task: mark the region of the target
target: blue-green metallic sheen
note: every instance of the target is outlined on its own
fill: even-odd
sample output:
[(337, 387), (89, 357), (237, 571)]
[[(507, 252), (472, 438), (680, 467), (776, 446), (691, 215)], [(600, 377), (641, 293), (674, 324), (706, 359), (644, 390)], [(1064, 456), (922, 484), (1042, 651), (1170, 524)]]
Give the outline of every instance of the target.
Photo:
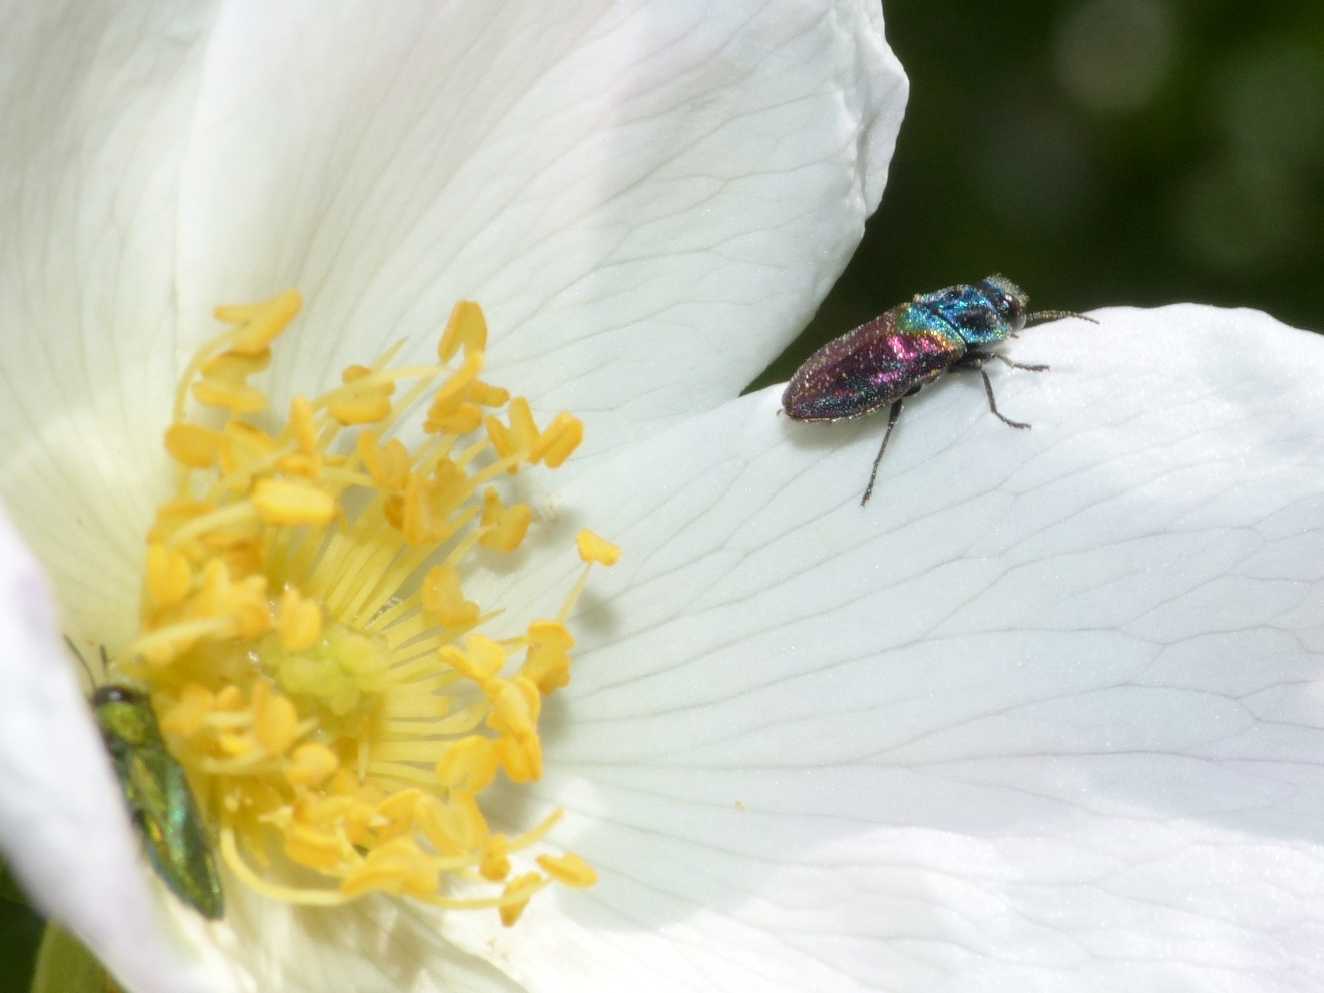
[(1007, 338), (1024, 327), (1027, 296), (1021, 289), (1004, 277), (994, 274), (974, 284), (962, 284), (915, 296), (913, 302), (900, 306), (896, 324), (898, 330), (907, 333), (922, 331), (941, 334), (958, 344), (960, 355), (968, 349), (992, 344)]
[(92, 708), (132, 818), (144, 837), (147, 856), (155, 871), (177, 897), (210, 920), (223, 917), (224, 903), (220, 878), (206, 830), (183, 767), (169, 754), (147, 695), (128, 687), (115, 684), (99, 687), (92, 696)]

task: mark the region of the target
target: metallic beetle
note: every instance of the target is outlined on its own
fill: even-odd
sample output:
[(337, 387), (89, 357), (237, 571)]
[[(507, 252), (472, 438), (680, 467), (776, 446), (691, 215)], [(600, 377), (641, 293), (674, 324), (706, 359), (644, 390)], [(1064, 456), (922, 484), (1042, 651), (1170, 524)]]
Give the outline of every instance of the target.
[(886, 444), (900, 414), (904, 399), (952, 370), (972, 370), (981, 373), (991, 413), (1013, 428), (1028, 429), (1028, 424), (1009, 419), (998, 411), (984, 363), (994, 359), (1014, 368), (1040, 372), (1049, 366), (1019, 364), (986, 349), (1016, 334), (1030, 322), (1069, 317), (1093, 320), (1068, 311), (1044, 311), (1027, 314), (1028, 295), (1007, 278), (994, 274), (974, 284), (960, 284), (917, 296), (824, 345), (797, 369), (783, 393), (782, 408), (791, 419), (803, 421), (838, 421), (861, 417), (890, 405), (888, 422), (860, 504), (868, 503)]

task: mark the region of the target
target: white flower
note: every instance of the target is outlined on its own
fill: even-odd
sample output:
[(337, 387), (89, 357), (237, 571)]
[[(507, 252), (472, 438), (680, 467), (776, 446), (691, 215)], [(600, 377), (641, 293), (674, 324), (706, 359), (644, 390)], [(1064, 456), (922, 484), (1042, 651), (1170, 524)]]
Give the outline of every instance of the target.
[[(529, 973), (528, 955), (548, 961), (538, 983), (574, 982), (579, 954), (532, 937), (522, 953), (474, 935), (488, 926), (384, 897), (333, 910), (291, 910), (228, 880), (226, 920), (213, 926), (151, 887), (57, 632), (124, 647), (136, 634), (145, 533), (172, 477), (159, 449), (179, 371), (212, 330), (206, 316), (216, 304), (244, 302), (297, 285), (309, 304), (264, 384), (275, 404), (333, 387), (338, 369), (403, 339), (398, 362), (425, 362), (455, 300), (480, 299), (493, 325), (488, 371), (531, 397), (540, 422), (562, 407), (577, 410), (591, 425), (578, 474), (729, 398), (797, 331), (844, 264), (881, 192), (905, 97), (905, 78), (885, 45), (875, 4), (762, 4), (470, 4), (405, 7), (241, 4), (19, 5), (7, 12), (2, 51), (6, 141), (0, 165), (0, 323), (4, 336), (3, 498), (18, 531), (52, 579), (60, 614), (57, 627), (33, 558), (8, 534), (3, 562), (6, 708), (0, 716), (0, 844), (43, 907), (72, 925), (132, 990), (506, 989)], [(556, 577), (545, 571), (487, 578), (488, 591), (544, 603)], [(546, 899), (549, 911), (576, 920), (601, 898)], [(579, 712), (548, 704), (547, 748)], [(585, 783), (555, 797), (540, 788), (532, 807), (578, 804)], [(556, 844), (592, 839), (594, 821), (586, 813)], [(522, 809), (508, 812), (514, 825), (537, 823)], [(444, 939), (481, 945), (468, 956)], [(582, 509), (561, 499), (566, 518)]]
[[(1035, 430), (1012, 433), (988, 415), (978, 379), (954, 375), (907, 405), (866, 510), (858, 506), (882, 418), (835, 426), (788, 424), (774, 390), (716, 405), (784, 341), (851, 244), (850, 229), (873, 203), (886, 152), (856, 160), (861, 110), (882, 98), (872, 35), (826, 24), (835, 45), (781, 67), (836, 64), (852, 85), (808, 85), (845, 119), (806, 106), (798, 127), (821, 128), (817, 169), (769, 169), (770, 196), (716, 182), (709, 201), (677, 193), (753, 149), (785, 150), (786, 125), (718, 111), (743, 97), (785, 114), (769, 79), (676, 96), (677, 81), (730, 72), (748, 45), (779, 52), (765, 30), (790, 14), (757, 7), (716, 64), (684, 46), (695, 34), (648, 24), (657, 53), (690, 52), (692, 73), (665, 71), (636, 49), (613, 79), (656, 68), (655, 100), (688, 135), (687, 121), (726, 121), (734, 144), (619, 185), (602, 147), (555, 159), (565, 174), (540, 198), (534, 182), (508, 179), (512, 144), (447, 202), (390, 199), (436, 189), (432, 123), (385, 136), (289, 104), (345, 108), (312, 59), (377, 80), (373, 30), (361, 28), (348, 52), (304, 25), (300, 30), (222, 20), (202, 66), (177, 34), (175, 52), (201, 89), (139, 113), (73, 155), (116, 83), (191, 77), (163, 54), (53, 107), (88, 107), (62, 131), (36, 119), (21, 145), (42, 151), (19, 171), (3, 170), (15, 263), (0, 268), (13, 416), (2, 477), (14, 520), (53, 576), (70, 624), (86, 637), (129, 638), (150, 509), (146, 470), (163, 471), (157, 445), (180, 357), (213, 304), (300, 285), (310, 308), (272, 376), (277, 394), (332, 384), (344, 363), (408, 334), (410, 355), (425, 356), (451, 302), (471, 294), (489, 308), (492, 368), (517, 379), (545, 417), (561, 406), (585, 416), (589, 447), (554, 496), (571, 529), (582, 521), (618, 540), (625, 555), (612, 572), (595, 575), (576, 621), (575, 678), (544, 712), (546, 776), (498, 806), (515, 824), (564, 807), (554, 842), (587, 855), (601, 879), (595, 888), (539, 895), (512, 930), (487, 913), (434, 915), (402, 899), (286, 913), (231, 885), (231, 917), (206, 929), (173, 899), (160, 902), (190, 934), (169, 969), (167, 937), (144, 925), (148, 897), (33, 567), (20, 548), (4, 553), (5, 710), (0, 712), (0, 839), (50, 905), (73, 921), (138, 989), (241, 988), (255, 976), (266, 990), (1269, 990), (1315, 987), (1324, 878), (1324, 341), (1251, 312), (1191, 306), (1105, 312), (1028, 331), (1006, 351), (1053, 367), (1042, 375), (992, 369), (1001, 409)], [(390, 94), (409, 94), (443, 117), (469, 107), (496, 137), (548, 113), (492, 110), (526, 58), (493, 70), (488, 99), (420, 98), (403, 56)], [(578, 567), (571, 559), (490, 584), (506, 603), (555, 604)], [(173, 170), (124, 171), (123, 147), (159, 147), (186, 127), (188, 159)], [(94, 34), (83, 59), (35, 60), (24, 78), (63, 78), (125, 51)], [(101, 198), (56, 170), (102, 149), (119, 167)], [(584, 226), (563, 226), (562, 199), (591, 174), (605, 204)], [(512, 203), (550, 225), (538, 236), (488, 235)], [(659, 226), (652, 250), (628, 224), (637, 204), (686, 212)], [(418, 179), (387, 186), (372, 156), (410, 148)], [(267, 101), (197, 99), (210, 85), (247, 85)], [(189, 221), (211, 189), (226, 189), (209, 222)], [(518, 258), (491, 253), (488, 238), (532, 247)], [(813, 232), (837, 247), (819, 271)], [(343, 340), (318, 351), (316, 335), (343, 328)], [(299, 123), (323, 127), (319, 140), (297, 140)], [(273, 66), (234, 64), (280, 50)]]

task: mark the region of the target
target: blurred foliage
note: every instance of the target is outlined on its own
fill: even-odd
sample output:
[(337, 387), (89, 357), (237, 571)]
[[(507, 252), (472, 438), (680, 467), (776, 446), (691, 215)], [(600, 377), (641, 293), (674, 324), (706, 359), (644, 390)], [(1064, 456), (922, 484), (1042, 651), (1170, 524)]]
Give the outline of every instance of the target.
[(1324, 4), (1317, 0), (1280, 0), (1258, 4), (1220, 0), (1012, 0), (992, 6), (979, 0), (890, 0), (884, 4), (888, 39), (911, 79), (910, 99), (883, 200), (853, 261), (803, 336), (753, 386), (782, 381), (821, 343), (917, 293), (1001, 272), (1025, 287), (1037, 307), (1081, 310), (1110, 305), (1154, 306), (1181, 300), (1262, 309), (1293, 325), (1324, 331), (1324, 297), (1319, 290), (1324, 249)]
[(5, 985), (1, 988), (19, 991), (28, 989), (44, 927), (44, 921), (27, 905), (26, 898), (13, 879), (6, 865), (0, 862), (0, 976), (5, 977)]

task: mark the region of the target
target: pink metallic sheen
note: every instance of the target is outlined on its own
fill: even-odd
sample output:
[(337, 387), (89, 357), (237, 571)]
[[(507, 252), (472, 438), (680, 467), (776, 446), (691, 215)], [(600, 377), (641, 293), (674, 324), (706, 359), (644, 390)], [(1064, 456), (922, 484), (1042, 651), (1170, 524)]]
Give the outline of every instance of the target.
[(787, 415), (796, 420), (829, 421), (858, 417), (885, 407), (913, 390), (940, 377), (966, 350), (960, 341), (935, 332), (899, 332), (895, 330), (895, 311), (890, 311), (819, 348), (795, 373), (783, 394), (782, 405)]

